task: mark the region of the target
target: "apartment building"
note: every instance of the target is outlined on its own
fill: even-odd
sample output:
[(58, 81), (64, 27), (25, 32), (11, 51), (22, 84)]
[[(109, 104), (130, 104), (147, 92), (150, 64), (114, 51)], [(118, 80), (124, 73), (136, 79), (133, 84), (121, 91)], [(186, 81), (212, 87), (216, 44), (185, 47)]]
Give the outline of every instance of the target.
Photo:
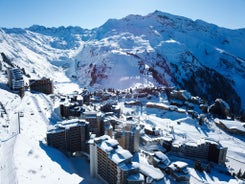
[(224, 163), (226, 159), (226, 156), (228, 148), (224, 147), (217, 142), (217, 141), (209, 139), (201, 139), (197, 141), (188, 141), (182, 144), (180, 143), (173, 143), (172, 146), (171, 150), (174, 152), (176, 152), (180, 155), (182, 155), (188, 157), (203, 159), (204, 159), (217, 163)]
[(132, 161), (132, 155), (129, 151), (122, 148), (119, 144), (117, 140), (111, 138), (107, 135), (105, 135), (94, 139), (90, 144), (90, 172), (92, 177), (97, 177), (105, 183), (112, 184), (142, 184), (144, 181), (144, 177), (139, 172), (139, 167), (138, 163)]
[(8, 79), (8, 83), (9, 87), (13, 90), (19, 90), (24, 87), (24, 83), (22, 71), (18, 68), (7, 68)]
[(63, 121), (50, 128), (47, 132), (47, 143), (48, 145), (58, 149), (63, 152), (67, 154), (71, 154), (75, 152), (88, 152), (88, 146), (87, 142), (89, 139), (89, 123), (83, 120), (74, 119), (72, 120)]
[(64, 97), (61, 98), (60, 103), (60, 112), (61, 116), (65, 118), (74, 117), (80, 117), (83, 112), (85, 111), (83, 107), (83, 97), (81, 95), (77, 94), (71, 94), (73, 95), (68, 95)]
[(35, 80), (33, 79), (29, 80), (29, 84), (30, 88), (31, 91), (35, 91), (47, 94), (53, 94), (53, 84), (51, 80), (47, 78), (43, 78), (39, 80)]
[(93, 132), (91, 133), (96, 134), (96, 136), (100, 136), (101, 134), (101, 116), (102, 116), (101, 112), (93, 111), (86, 111), (81, 114), (81, 118), (82, 118), (89, 122), (89, 126), (90, 132)]
[(132, 153), (137, 152), (139, 150), (140, 134), (140, 130), (139, 126), (129, 124), (119, 129), (115, 129), (114, 137), (117, 141), (118, 140), (120, 146), (121, 146), (125, 149), (129, 150)]

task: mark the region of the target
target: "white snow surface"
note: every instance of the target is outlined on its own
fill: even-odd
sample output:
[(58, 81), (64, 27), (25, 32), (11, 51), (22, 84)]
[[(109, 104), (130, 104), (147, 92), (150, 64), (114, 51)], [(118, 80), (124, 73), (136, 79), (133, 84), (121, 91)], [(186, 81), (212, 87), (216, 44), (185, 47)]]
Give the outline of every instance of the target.
[[(4, 128), (2, 128), (2, 123), (0, 130), (0, 169), (0, 183), (21, 183), (25, 184), (30, 183), (100, 183), (96, 179), (92, 179), (89, 175), (89, 162), (80, 158), (69, 158), (59, 151), (51, 147), (47, 146), (45, 141), (47, 129), (53, 120), (57, 119), (57, 115), (55, 115), (53, 102), (48, 95), (40, 94), (34, 94), (27, 92), (22, 100), (18, 96), (4, 90), (0, 89), (0, 96), (6, 96), (0, 101), (5, 105), (6, 103), (6, 110), (11, 119), (6, 134)], [(18, 117), (17, 112), (23, 112), (24, 117), (20, 117), (20, 134), (18, 134), (19, 128), (17, 118)], [(78, 165), (79, 162), (82, 165)]]

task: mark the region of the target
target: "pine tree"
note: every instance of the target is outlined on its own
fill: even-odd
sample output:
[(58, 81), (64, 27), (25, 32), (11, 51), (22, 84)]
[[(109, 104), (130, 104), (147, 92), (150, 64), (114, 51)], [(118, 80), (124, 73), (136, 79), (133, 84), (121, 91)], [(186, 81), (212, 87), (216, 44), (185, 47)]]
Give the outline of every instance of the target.
[(237, 178), (238, 176), (239, 180), (242, 176), (242, 172), (240, 168), (237, 174)]
[(209, 162), (206, 166), (205, 171), (208, 173), (212, 172), (211, 171), (211, 167)]
[(9, 58), (5, 55), (6, 54), (2, 52), (1, 54), (3, 62), (7, 63), (8, 64), (12, 67), (14, 67), (14, 66), (11, 62)]
[(202, 172), (203, 170), (202, 165), (200, 160), (195, 160), (194, 165), (194, 167), (197, 171), (198, 170)]
[(242, 176), (240, 177), (243, 179), (245, 179), (245, 171), (244, 171)]

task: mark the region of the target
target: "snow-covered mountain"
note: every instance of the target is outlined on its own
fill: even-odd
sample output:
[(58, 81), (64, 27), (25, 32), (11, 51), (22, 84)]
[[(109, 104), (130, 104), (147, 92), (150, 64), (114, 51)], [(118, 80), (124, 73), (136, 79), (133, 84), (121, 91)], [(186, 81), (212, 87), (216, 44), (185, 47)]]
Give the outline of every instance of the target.
[(7, 57), (14, 63), (24, 69), (32, 78), (39, 77), (40, 73), (57, 81), (59, 72), (66, 71), (67, 77), (78, 82), (81, 86), (99, 88), (125, 88), (152, 85), (181, 88), (187, 89), (194, 95), (199, 95), (211, 102), (217, 98), (222, 98), (229, 103), (233, 111), (237, 112), (245, 108), (245, 29), (236, 30), (232, 30), (224, 28), (198, 20), (194, 21), (190, 19), (161, 12), (157, 11), (146, 16), (130, 15), (120, 20), (112, 19), (108, 20), (105, 24), (98, 28), (92, 30), (88, 30), (77, 27), (70, 27), (48, 28), (36, 25), (26, 29), (10, 29), (2, 28), (0, 31), (0, 52), (4, 52)]

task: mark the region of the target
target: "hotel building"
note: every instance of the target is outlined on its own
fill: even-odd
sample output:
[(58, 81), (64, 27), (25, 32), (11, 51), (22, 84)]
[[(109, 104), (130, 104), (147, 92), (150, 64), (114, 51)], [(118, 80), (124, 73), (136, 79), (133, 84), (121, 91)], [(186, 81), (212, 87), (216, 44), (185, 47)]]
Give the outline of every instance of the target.
[(105, 135), (94, 139), (90, 144), (90, 172), (92, 177), (98, 178), (105, 183), (112, 184), (141, 184), (145, 181), (143, 175), (139, 173), (139, 167), (138, 163), (132, 161), (132, 155), (129, 151), (122, 148), (119, 144), (117, 140), (112, 139), (107, 135)]
[(71, 154), (77, 152), (88, 152), (88, 146), (87, 142), (89, 139), (89, 123), (83, 120), (73, 119), (74, 120), (70, 120), (64, 121), (55, 125), (55, 126), (48, 130), (47, 135), (47, 142), (48, 146), (51, 146), (58, 149), (63, 152), (67, 154)]

